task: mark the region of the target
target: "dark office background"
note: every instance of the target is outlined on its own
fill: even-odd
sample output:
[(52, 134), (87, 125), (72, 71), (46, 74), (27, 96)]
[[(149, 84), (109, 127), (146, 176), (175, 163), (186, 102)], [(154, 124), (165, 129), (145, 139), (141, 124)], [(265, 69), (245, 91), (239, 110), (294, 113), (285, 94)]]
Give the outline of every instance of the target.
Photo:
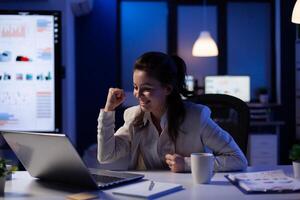
[[(65, 69), (65, 77), (63, 81), (62, 99), (63, 105), (62, 113), (63, 131), (70, 135), (78, 150), (82, 154), (87, 147), (96, 142), (97, 126), (97, 119), (100, 108), (105, 104), (106, 94), (109, 87), (123, 86), (129, 89), (131, 78), (130, 62), (140, 52), (151, 50), (159, 50), (171, 53), (179, 53), (187, 62), (191, 68), (187, 68), (199, 78), (203, 72), (207, 75), (220, 74), (243, 74), (250, 75), (254, 88), (265, 86), (271, 91), (271, 96), (273, 103), (281, 100), (282, 110), (280, 117), (285, 123), (281, 130), (280, 147), (280, 164), (290, 163), (287, 156), (288, 150), (295, 141), (295, 50), (296, 25), (289, 22), (295, 1), (289, 0), (276, 1), (270, 0), (227, 0), (206, 0), (209, 12), (207, 26), (213, 30), (213, 35), (216, 39), (219, 47), (220, 53), (219, 57), (200, 60), (188, 55), (186, 48), (191, 40), (191, 32), (200, 32), (201, 24), (197, 19), (202, 16), (197, 11), (201, 6), (203, 1), (190, 0), (186, 1), (174, 0), (167, 1), (93, 0), (93, 11), (83, 16), (75, 17), (67, 1), (52, 0), (26, 1), (15, 0), (15, 1), (1, 0), (0, 9), (27, 10), (62, 10), (62, 24), (63, 58), (62, 65)], [(133, 34), (134, 41), (126, 41), (126, 34)], [(275, 8), (279, 8), (281, 14), (275, 17)], [(196, 67), (200, 65), (207, 67), (198, 71)], [(276, 69), (276, 61), (280, 66), (280, 74)], [(152, 13), (146, 12), (147, 8), (154, 9)], [(281, 31), (280, 38), (274, 33)], [(252, 95), (255, 101), (255, 92), (253, 88)], [(281, 47), (275, 53), (278, 43)], [(140, 47), (134, 42), (142, 42)], [(282, 23), (277, 28), (279, 19)], [(163, 19), (158, 17), (168, 15)], [(188, 25), (193, 25), (190, 30)], [(231, 3), (228, 7), (226, 3)]]

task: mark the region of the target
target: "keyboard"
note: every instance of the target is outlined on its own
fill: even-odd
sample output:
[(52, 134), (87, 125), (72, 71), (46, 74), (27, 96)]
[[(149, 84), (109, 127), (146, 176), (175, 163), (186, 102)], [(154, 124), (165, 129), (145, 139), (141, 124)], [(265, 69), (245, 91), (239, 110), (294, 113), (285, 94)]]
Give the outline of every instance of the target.
[(110, 176), (96, 174), (92, 174), (92, 176), (95, 180), (97, 183), (102, 183), (106, 184), (104, 183), (109, 183), (125, 179), (123, 178), (122, 178)]

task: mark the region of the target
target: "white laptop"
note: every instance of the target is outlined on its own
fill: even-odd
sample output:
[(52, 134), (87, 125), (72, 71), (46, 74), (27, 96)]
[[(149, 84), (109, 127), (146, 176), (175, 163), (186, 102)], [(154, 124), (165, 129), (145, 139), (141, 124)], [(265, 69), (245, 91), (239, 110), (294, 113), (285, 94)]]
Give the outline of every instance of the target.
[(30, 175), (39, 179), (49, 181), (63, 182), (64, 183), (90, 188), (104, 188), (140, 179), (144, 177), (144, 175), (131, 173), (119, 172), (98, 169), (90, 171), (86, 166), (65, 134), (54, 134), (30, 132), (8, 131), (0, 132), (6, 141)]

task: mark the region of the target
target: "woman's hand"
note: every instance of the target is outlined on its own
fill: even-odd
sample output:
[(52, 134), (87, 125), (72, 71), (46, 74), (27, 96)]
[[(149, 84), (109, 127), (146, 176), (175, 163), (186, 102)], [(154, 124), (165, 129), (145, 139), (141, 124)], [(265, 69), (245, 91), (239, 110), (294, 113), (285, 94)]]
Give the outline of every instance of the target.
[(114, 111), (116, 107), (120, 105), (125, 99), (125, 93), (122, 89), (116, 88), (110, 88), (108, 93), (107, 98), (106, 104), (104, 110), (106, 112), (110, 111)]
[(166, 154), (165, 156), (166, 162), (173, 173), (174, 172), (183, 172), (185, 168), (185, 166), (184, 157), (181, 156), (177, 154)]

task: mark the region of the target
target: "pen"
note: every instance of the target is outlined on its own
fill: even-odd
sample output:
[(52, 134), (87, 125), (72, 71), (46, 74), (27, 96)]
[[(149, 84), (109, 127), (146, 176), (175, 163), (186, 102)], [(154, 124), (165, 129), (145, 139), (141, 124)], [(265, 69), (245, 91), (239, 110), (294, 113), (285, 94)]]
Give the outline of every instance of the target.
[(148, 189), (150, 192), (152, 190), (155, 184), (154, 181), (151, 181)]

